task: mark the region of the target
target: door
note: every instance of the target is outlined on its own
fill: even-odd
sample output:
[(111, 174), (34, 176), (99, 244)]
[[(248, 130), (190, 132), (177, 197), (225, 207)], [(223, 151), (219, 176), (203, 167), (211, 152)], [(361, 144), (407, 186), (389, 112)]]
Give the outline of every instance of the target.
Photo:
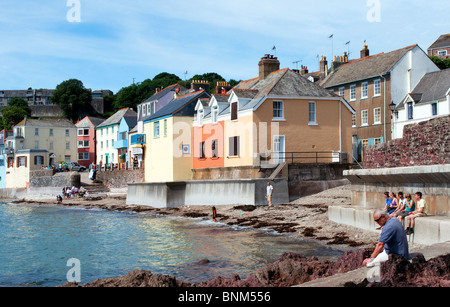
[(285, 162), (285, 136), (274, 136), (273, 151), (273, 163), (275, 164), (279, 164)]

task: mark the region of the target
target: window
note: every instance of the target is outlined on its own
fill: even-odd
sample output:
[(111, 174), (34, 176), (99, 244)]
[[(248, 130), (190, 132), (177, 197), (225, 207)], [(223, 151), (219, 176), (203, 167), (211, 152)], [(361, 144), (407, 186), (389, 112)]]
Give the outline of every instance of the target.
[(205, 159), (206, 158), (205, 153), (205, 142), (200, 142), (200, 146), (199, 150), (200, 150), (199, 154), (199, 158), (201, 159)]
[(273, 101), (273, 119), (284, 119), (284, 105), (282, 101)]
[(218, 156), (218, 140), (216, 139), (212, 141), (211, 149), (212, 151), (212, 158), (217, 158)]
[(368, 139), (364, 139), (363, 141), (362, 139), (362, 146), (365, 147), (369, 145), (369, 143)]
[(374, 111), (374, 124), (381, 124), (381, 108), (375, 108)]
[(233, 102), (232, 104), (231, 102), (231, 120), (237, 120), (238, 118), (238, 104), (237, 102)]
[(380, 96), (381, 94), (381, 81), (382, 80), (378, 79), (374, 81), (374, 96)]
[(68, 163), (71, 161), (71, 156), (70, 155), (66, 155), (65, 158), (65, 160), (64, 161)]
[(309, 124), (316, 124), (316, 102), (309, 102)]
[(438, 114), (438, 107), (437, 103), (433, 103), (431, 104), (432, 114), (433, 116), (437, 116)]
[(212, 118), (212, 121), (213, 123), (217, 123), (218, 121), (218, 106), (214, 106), (213, 105), (211, 114)]
[(49, 136), (54, 136), (54, 132), (52, 128), (50, 128), (49, 131)]
[(81, 128), (83, 129), (78, 129), (78, 136), (89, 136), (89, 128)]
[(380, 138), (375, 138), (374, 142), (375, 144), (376, 145), (382, 143), (382, 139)]
[(66, 129), (65, 132), (66, 137), (70, 137), (70, 130), (68, 129)]
[(49, 149), (52, 150), (54, 149), (54, 144), (55, 143), (51, 142), (49, 144)]
[(100, 144), (100, 148), (103, 149), (103, 141), (101, 141)]
[(27, 167), (27, 158), (25, 157), (18, 157), (17, 160), (18, 160), (17, 165), (18, 163), (18, 167)]
[(438, 56), (447, 56), (447, 50), (439, 50), (438, 52)]
[(356, 125), (356, 114), (353, 114), (352, 117), (352, 127), (356, 127), (357, 123)]
[(412, 120), (413, 118), (413, 103), (411, 102), (409, 102), (407, 106), (407, 112), (408, 120)]
[(199, 110), (197, 114), (197, 122), (199, 126), (202, 126), (203, 124), (204, 112), (203, 110)]
[(14, 166), (14, 158), (10, 157), (8, 159), (8, 168), (13, 168)]
[(106, 140), (106, 149), (110, 148), (109, 147), (109, 142), (110, 141)]
[(35, 141), (35, 149), (39, 149), (39, 141)]
[(39, 129), (37, 128), (35, 128), (35, 136), (39, 136)]
[(361, 99), (368, 98), (368, 84), (367, 82), (363, 82), (361, 85)]
[(70, 148), (70, 142), (66, 142), (66, 150), (69, 150)]
[(114, 139), (112, 139), (111, 142), (111, 147), (114, 148)]
[(88, 154), (90, 153), (78, 153), (78, 160), (89, 160), (90, 155)]
[(126, 140), (127, 138), (127, 132), (121, 132), (120, 135), (120, 140)]
[(341, 87), (340, 89), (339, 87), (339, 96), (344, 97), (345, 95), (345, 87)]
[(78, 148), (89, 148), (89, 141), (78, 141)]
[(353, 101), (351, 100), (356, 100), (356, 85), (351, 85), (350, 88), (350, 100)]
[(43, 165), (44, 163), (44, 157), (42, 156), (35, 156), (34, 159), (35, 165)]
[(367, 126), (368, 124), (368, 110), (362, 110), (361, 113), (361, 126)]
[(160, 125), (159, 121), (155, 122), (154, 123), (154, 138), (159, 138), (160, 136)]
[(167, 137), (167, 127), (168, 129), (167, 124), (167, 119), (165, 119), (164, 122), (164, 136)]
[(230, 137), (229, 140), (229, 156), (239, 156), (240, 152), (240, 137), (238, 136), (234, 136), (236, 137)]

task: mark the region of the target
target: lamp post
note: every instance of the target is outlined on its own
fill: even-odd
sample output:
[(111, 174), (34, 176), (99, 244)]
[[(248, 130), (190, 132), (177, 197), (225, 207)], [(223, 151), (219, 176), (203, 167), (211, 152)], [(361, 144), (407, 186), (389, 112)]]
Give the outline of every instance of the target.
[(389, 106), (389, 107), (391, 111), (391, 139), (394, 139), (395, 137), (395, 114), (399, 111), (396, 111), (396, 105), (392, 100)]

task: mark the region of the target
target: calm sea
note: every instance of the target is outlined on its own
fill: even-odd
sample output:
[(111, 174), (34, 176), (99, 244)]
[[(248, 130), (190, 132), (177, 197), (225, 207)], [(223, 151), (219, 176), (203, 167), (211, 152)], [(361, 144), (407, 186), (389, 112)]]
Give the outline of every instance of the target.
[[(150, 216), (143, 214), (67, 208), (37, 207), (22, 206), (0, 203), (0, 286), (43, 287), (60, 285), (67, 282), (68, 260), (74, 258), (80, 260), (81, 274), (81, 283), (91, 282), (97, 279), (125, 275), (135, 268), (149, 270), (154, 273), (171, 275), (180, 280), (195, 283), (208, 280), (217, 276), (230, 277), (232, 273), (237, 273), (243, 278), (265, 264), (274, 261), (284, 252), (297, 252), (307, 256), (330, 257), (341, 255), (341, 251), (326, 247), (313, 241), (293, 239), (267, 232), (256, 231), (238, 227), (231, 227), (202, 220)], [(205, 258), (211, 261), (207, 264), (201, 265), (195, 263)]]

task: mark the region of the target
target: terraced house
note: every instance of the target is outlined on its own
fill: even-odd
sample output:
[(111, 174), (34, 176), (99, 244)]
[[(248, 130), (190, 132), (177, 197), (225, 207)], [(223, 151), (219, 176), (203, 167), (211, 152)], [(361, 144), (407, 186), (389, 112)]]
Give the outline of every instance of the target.
[(386, 142), (392, 139), (392, 115), (391, 110), (403, 100), (406, 95), (410, 93), (426, 73), (438, 71), (438, 67), (432, 62), (424, 51), (417, 45), (413, 45), (404, 48), (385, 53), (370, 55), (368, 47), (364, 46), (361, 51), (359, 59), (350, 60), (346, 57), (335, 57), (331, 70), (321, 84), (325, 88), (342, 97), (349, 102), (356, 112), (352, 120), (354, 152), (354, 160), (361, 160), (364, 146)]
[(312, 163), (323, 163), (340, 162), (352, 155), (351, 132), (351, 123), (354, 110), (344, 99), (313, 83), (296, 72), (286, 68), (280, 70), (278, 58), (266, 54), (259, 63), (259, 77), (241, 82), (224, 96), (214, 95), (209, 102), (205, 100), (198, 100), (194, 122), (194, 154), (193, 167), (202, 179), (208, 178), (201, 172), (211, 172), (210, 168), (224, 167), (224, 173), (228, 167), (250, 172), (250, 177), (255, 176), (261, 166), (280, 164), (284, 162), (297, 163), (307, 162)]

